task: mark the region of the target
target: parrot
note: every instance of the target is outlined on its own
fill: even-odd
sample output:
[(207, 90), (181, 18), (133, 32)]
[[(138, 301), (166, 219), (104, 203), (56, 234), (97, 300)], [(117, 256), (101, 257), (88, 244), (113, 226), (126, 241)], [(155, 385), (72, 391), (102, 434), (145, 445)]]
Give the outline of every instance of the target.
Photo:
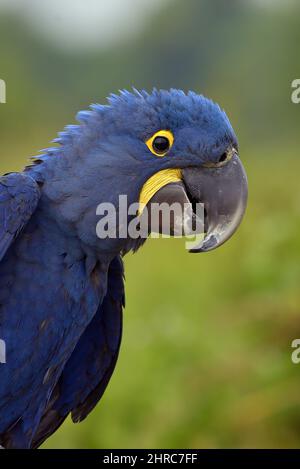
[[(110, 236), (101, 238), (97, 234), (97, 225), (101, 219), (97, 213), (98, 204), (107, 203), (117, 207), (120, 195), (126, 195), (129, 204), (150, 207), (154, 203), (186, 202), (193, 213), (197, 202), (204, 205), (204, 237), (190, 251), (195, 253), (211, 251), (226, 242), (238, 228), (246, 210), (248, 191), (247, 176), (240, 158), (237, 138), (225, 111), (211, 99), (192, 91), (154, 89), (150, 92), (133, 88), (109, 95), (105, 104), (94, 104), (76, 115), (77, 123), (65, 127), (53, 141), (50, 147), (43, 150), (20, 172), (7, 173), (0, 177), (0, 443), (4, 449), (36, 449), (56, 431), (69, 415), (75, 424), (84, 420), (100, 400), (112, 376), (118, 357), (121, 342), (123, 309), (125, 305), (123, 257), (128, 253), (137, 251), (148, 237)], [(172, 231), (179, 230), (183, 222), (176, 219)], [(129, 213), (122, 224), (128, 225), (133, 218)]]

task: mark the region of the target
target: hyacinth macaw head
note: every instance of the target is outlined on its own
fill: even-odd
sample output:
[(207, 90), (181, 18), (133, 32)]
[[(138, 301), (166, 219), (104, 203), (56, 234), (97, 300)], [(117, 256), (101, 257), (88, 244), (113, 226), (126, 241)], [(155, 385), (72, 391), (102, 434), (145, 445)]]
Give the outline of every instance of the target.
[[(47, 150), (37, 161), (45, 164), (32, 166), (35, 177), (43, 180), (43, 195), (61, 204), (62, 219), (77, 224), (77, 233), (87, 244), (101, 246), (102, 250), (109, 252), (126, 251), (137, 248), (138, 240), (119, 239), (96, 240), (95, 227), (100, 219), (96, 212), (97, 205), (107, 202), (119, 208), (119, 195), (126, 195), (128, 204), (138, 203), (140, 207), (148, 207), (154, 203), (174, 203), (187, 204), (193, 213), (195, 204), (200, 203), (204, 205), (204, 239), (191, 251), (200, 252), (214, 249), (230, 238), (241, 222), (247, 204), (247, 179), (239, 157), (237, 139), (225, 112), (214, 102), (193, 92), (185, 93), (180, 90), (154, 90), (150, 94), (144, 91), (123, 92), (109, 97), (107, 105), (92, 105), (90, 111), (80, 111), (77, 117), (80, 125), (68, 126), (55, 141), (60, 143), (60, 147)], [(179, 232), (183, 221), (173, 220), (172, 232)]]

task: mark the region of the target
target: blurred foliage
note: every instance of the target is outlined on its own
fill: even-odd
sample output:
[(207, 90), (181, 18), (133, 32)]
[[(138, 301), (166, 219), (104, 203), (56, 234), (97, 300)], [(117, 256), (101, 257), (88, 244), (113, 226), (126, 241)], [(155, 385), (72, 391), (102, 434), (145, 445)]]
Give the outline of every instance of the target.
[(300, 4), (284, 8), (262, 8), (245, 1), (173, 0), (152, 19), (141, 36), (104, 52), (69, 53), (58, 51), (14, 17), (0, 17), (0, 77), (7, 81), (7, 105), (0, 105), (1, 156), (0, 167), (2, 172), (20, 169), (28, 157), (44, 147), (64, 125), (74, 121), (74, 113), (94, 102), (101, 102), (109, 92), (122, 88), (178, 87), (204, 93), (216, 100), (225, 108), (240, 138), (241, 152), (249, 177), (250, 193), (249, 207), (242, 227), (230, 242), (215, 252), (203, 255), (191, 255), (186, 252), (182, 240), (149, 240), (138, 254), (125, 258), (127, 298), (123, 343), (117, 368), (104, 398), (88, 419), (80, 425), (74, 425), (69, 421), (43, 446), (67, 448), (169, 447), (298, 447), (300, 438), (300, 366), (293, 365), (290, 358), (292, 340), (300, 335), (300, 292), (298, 286), (300, 275), (300, 211), (298, 142), (300, 107), (291, 103), (291, 80), (300, 77), (298, 46), (300, 38)]

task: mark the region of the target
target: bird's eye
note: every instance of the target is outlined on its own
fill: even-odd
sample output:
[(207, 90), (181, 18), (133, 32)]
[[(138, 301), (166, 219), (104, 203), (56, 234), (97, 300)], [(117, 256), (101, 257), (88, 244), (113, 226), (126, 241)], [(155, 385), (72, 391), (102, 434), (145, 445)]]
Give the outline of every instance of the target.
[(157, 153), (162, 154), (169, 150), (170, 143), (167, 137), (162, 136), (158, 136), (154, 139), (153, 144), (153, 148)]
[(160, 157), (165, 156), (172, 146), (174, 141), (174, 137), (171, 131), (167, 130), (161, 130), (157, 132), (145, 142), (147, 146), (153, 154)]

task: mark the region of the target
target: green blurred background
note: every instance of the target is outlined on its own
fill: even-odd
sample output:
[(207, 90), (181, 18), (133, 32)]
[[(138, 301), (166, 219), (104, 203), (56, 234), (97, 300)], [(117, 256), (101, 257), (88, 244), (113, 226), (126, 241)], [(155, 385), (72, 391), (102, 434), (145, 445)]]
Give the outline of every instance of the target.
[(29, 157), (47, 146), (64, 125), (74, 122), (74, 113), (94, 102), (103, 102), (107, 94), (123, 88), (175, 87), (194, 90), (212, 97), (225, 108), (239, 137), (241, 154), (249, 177), (250, 199), (246, 217), (239, 231), (229, 243), (215, 252), (203, 255), (188, 255), (182, 240), (151, 240), (135, 255), (125, 257), (127, 299), (123, 340), (119, 362), (107, 391), (98, 407), (84, 423), (76, 426), (69, 421), (43, 446), (47, 448), (122, 448), (285, 447), (300, 447), (300, 367), (291, 362), (291, 340), (300, 337), (300, 241), (299, 140), (300, 106), (291, 103), (291, 81), (300, 77), (299, 45), (300, 41), (300, 4), (292, 1), (242, 0), (84, 0), (80, 1), (60, 0), (0, 0), (0, 77), (7, 83), (7, 104), (0, 104), (1, 172), (21, 169)]

